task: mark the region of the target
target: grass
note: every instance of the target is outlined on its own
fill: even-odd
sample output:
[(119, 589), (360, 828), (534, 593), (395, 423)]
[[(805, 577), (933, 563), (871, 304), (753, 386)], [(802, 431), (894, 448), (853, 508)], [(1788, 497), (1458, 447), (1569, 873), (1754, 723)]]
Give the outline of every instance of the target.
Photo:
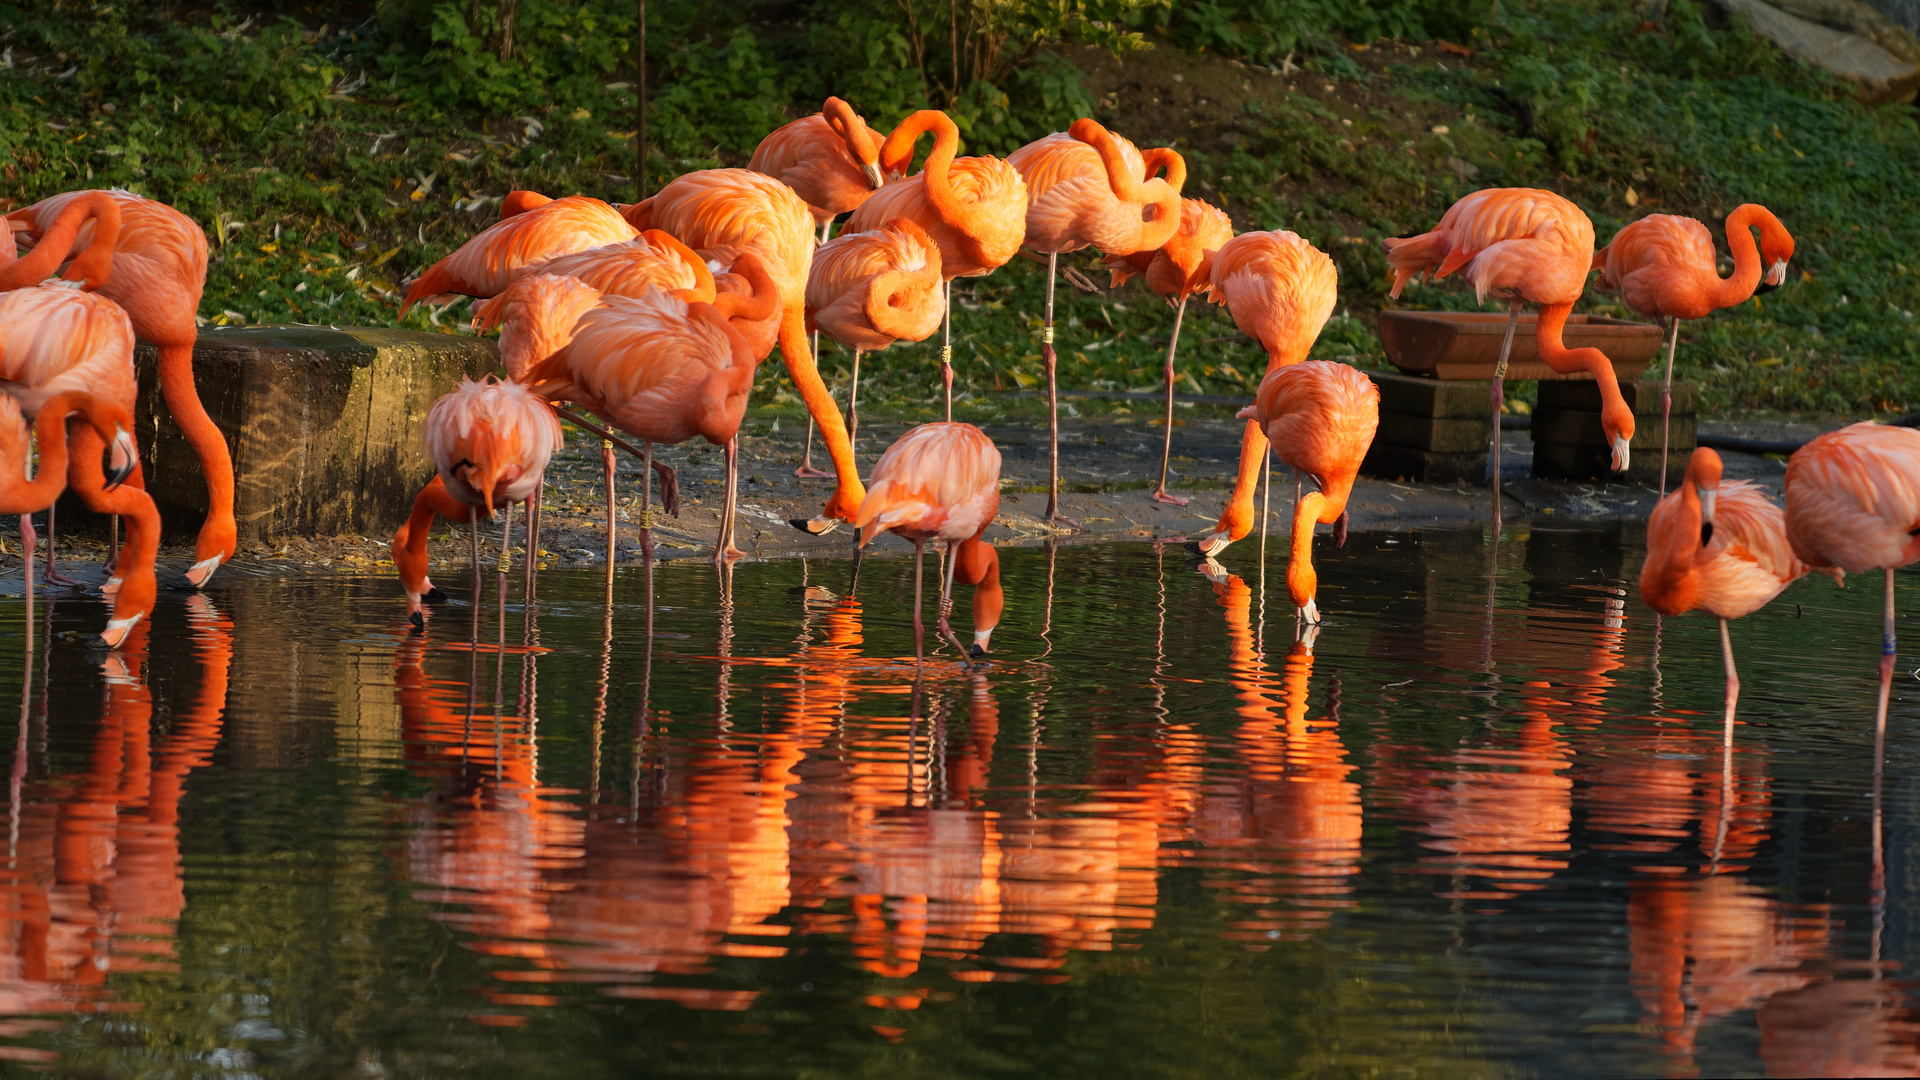
[[(1705, 412), (1887, 413), (1920, 408), (1920, 177), (1920, 134), (1912, 107), (1870, 108), (1711, 11), (1673, 0), (1664, 27), (1643, 26), (1640, 8), (1610, 0), (1594, 5), (1369, 7), (1385, 38), (1342, 39), (1324, 20), (1288, 34), (1253, 34), (1259, 5), (1198, 5), (1190, 12), (1119, 3), (1107, 23), (1041, 28), (1031, 57), (992, 81), (941, 92), (937, 66), (857, 7), (820, 2), (780, 19), (721, 16), (688, 3), (656, 2), (648, 55), (656, 76), (649, 176), (656, 184), (685, 169), (743, 163), (758, 135), (840, 87), (883, 129), (917, 104), (944, 103), (962, 119), (971, 149), (1003, 152), (1086, 111), (1144, 143), (1173, 141), (1190, 162), (1189, 192), (1226, 205), (1240, 228), (1292, 228), (1330, 253), (1341, 270), (1342, 301), (1314, 356), (1380, 364), (1374, 314), (1389, 303), (1379, 238), (1426, 229), (1455, 197), (1488, 185), (1550, 186), (1588, 209), (1601, 239), (1649, 209), (1719, 220), (1742, 200), (1768, 203), (1799, 242), (1791, 287), (1685, 328), (1677, 376), (1702, 383)], [(146, 9), (63, 0), (22, 9), (0, 4), (0, 172), (8, 208), (72, 187), (119, 185), (172, 203), (205, 225), (215, 249), (201, 315), (212, 324), (288, 321), (396, 325), (401, 283), (496, 218), (499, 198), (515, 187), (632, 199), (636, 156), (631, 7), (522, 0), (516, 59), (498, 60), (485, 22), (497, 5), (319, 3), (277, 19), (237, 7)], [(990, 277), (960, 283), (955, 316), (959, 387), (980, 416), (1025, 416), (1038, 406), (995, 393), (1038, 385), (1043, 272), (1020, 259)], [(1091, 297), (1060, 293), (1062, 386), (1135, 391), (1157, 387), (1170, 312), (1137, 285)], [(1182, 390), (1240, 395), (1254, 388), (1265, 359), (1219, 310), (1194, 303), (1183, 331)], [(931, 348), (899, 345), (863, 362), (862, 407), (899, 420), (934, 416)], [(767, 366), (756, 408), (769, 415), (799, 415), (779, 365)], [(1411, 288), (1400, 305), (1471, 308), (1472, 293), (1445, 284)], [(466, 307), (410, 313), (409, 328), (463, 333)], [(831, 55), (822, 26), (857, 36), (865, 55)], [(1079, 400), (1076, 412), (1139, 414), (1138, 404)], [(829, 346), (821, 368), (842, 381), (848, 357)], [(1583, 309), (1619, 314), (1611, 298), (1590, 294)]]

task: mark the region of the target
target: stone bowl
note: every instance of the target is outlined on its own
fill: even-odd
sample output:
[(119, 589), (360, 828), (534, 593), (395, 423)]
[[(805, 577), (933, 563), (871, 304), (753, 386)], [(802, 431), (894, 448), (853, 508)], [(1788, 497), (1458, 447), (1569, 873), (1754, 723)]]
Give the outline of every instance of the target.
[[(1381, 311), (1377, 328), (1390, 364), (1403, 372), (1437, 379), (1491, 381), (1509, 317), (1506, 313), (1402, 310)], [(1568, 348), (1597, 347), (1613, 362), (1616, 376), (1622, 383), (1639, 377), (1662, 348), (1666, 334), (1656, 325), (1581, 313), (1569, 315), (1562, 337)], [(1535, 338), (1537, 313), (1524, 311), (1516, 328), (1506, 379), (1589, 379), (1585, 372), (1568, 375), (1556, 372), (1539, 359)]]

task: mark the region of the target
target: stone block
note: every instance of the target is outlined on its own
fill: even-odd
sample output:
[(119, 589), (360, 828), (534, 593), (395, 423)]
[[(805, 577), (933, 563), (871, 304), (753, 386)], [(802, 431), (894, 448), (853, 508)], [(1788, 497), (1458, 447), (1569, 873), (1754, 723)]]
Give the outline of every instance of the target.
[[(426, 409), (460, 379), (498, 371), (497, 350), (491, 340), (379, 328), (259, 326), (202, 329), (195, 350), (195, 380), (205, 407), (228, 441), (234, 462), (238, 532), (242, 544), (285, 535), (387, 534), (406, 519), (413, 498), (434, 472), (420, 442)], [(206, 488), (198, 460), (166, 409), (158, 387), (155, 349), (142, 342), (136, 355), (141, 394), (136, 409), (137, 436), (149, 489), (157, 501), (169, 541), (192, 539), (207, 513)], [(61, 504), (62, 528), (87, 527), (92, 516), (70, 495)]]
[(1365, 371), (1366, 375), (1374, 382), (1381, 395), (1380, 412), (1432, 418), (1477, 418), (1488, 421), (1491, 413), (1489, 382), (1445, 381), (1380, 371)]
[(1491, 441), (1492, 425), (1489, 419), (1457, 419), (1410, 416), (1382, 411), (1374, 443), (1423, 450), (1460, 453), (1485, 452)]
[[(1598, 384), (1590, 380), (1571, 380), (1541, 381), (1538, 385), (1538, 396), (1534, 412), (1561, 410), (1599, 413), (1601, 402)], [(1661, 382), (1654, 378), (1620, 383), (1623, 398), (1637, 417), (1652, 416), (1657, 420), (1660, 415), (1660, 398)], [(1673, 416), (1692, 415), (1697, 411), (1698, 384), (1675, 382), (1672, 387), (1672, 412)]]
[(1417, 481), (1448, 484), (1462, 482), (1477, 484), (1484, 483), (1487, 472), (1488, 443), (1484, 441), (1477, 452), (1445, 452), (1390, 445), (1375, 440), (1362, 463), (1362, 474), (1380, 479)]

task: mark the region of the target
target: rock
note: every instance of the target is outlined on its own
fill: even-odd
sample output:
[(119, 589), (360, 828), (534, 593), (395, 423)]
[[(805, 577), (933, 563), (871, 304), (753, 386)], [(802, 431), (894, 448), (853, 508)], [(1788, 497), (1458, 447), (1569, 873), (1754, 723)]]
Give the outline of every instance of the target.
[(1238, 131), (1230, 130), (1219, 134), (1217, 141), (1222, 148), (1229, 151), (1247, 145), (1247, 136), (1243, 133)]
[(1449, 156), (1446, 161), (1447, 168), (1463, 179), (1472, 179), (1478, 176), (1480, 171), (1478, 167), (1470, 162), (1456, 156)]
[[(428, 406), (461, 379), (498, 370), (495, 345), (475, 338), (386, 329), (261, 326), (202, 329), (195, 351), (195, 376), (203, 404), (228, 441), (234, 462), (238, 534), (243, 546), (282, 536), (355, 534), (388, 537), (410, 513), (413, 498), (435, 471), (421, 444), (421, 428)], [(198, 460), (164, 407), (157, 382), (155, 350), (143, 342), (135, 355), (141, 394), (136, 406), (137, 436), (147, 484), (158, 504), (168, 539), (191, 539), (206, 515), (206, 489)], [(91, 516), (70, 494), (60, 505), (64, 522), (80, 525)]]
[(1911, 102), (1920, 90), (1920, 60), (1905, 59), (1858, 31), (1862, 29), (1911, 55), (1913, 38), (1872, 9), (1852, 0), (1783, 0), (1783, 5), (1821, 13), (1824, 18), (1842, 19), (1851, 30), (1836, 30), (1760, 0), (1717, 0), (1725, 10), (1746, 14), (1755, 30), (1794, 57), (1860, 85), (1859, 98), (1868, 103)]

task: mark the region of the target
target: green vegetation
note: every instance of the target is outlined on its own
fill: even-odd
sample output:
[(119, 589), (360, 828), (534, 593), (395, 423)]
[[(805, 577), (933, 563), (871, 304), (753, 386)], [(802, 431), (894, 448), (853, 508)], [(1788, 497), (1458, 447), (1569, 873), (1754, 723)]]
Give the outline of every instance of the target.
[[(1330, 252), (1341, 268), (1344, 305), (1316, 354), (1379, 363), (1371, 314), (1388, 301), (1378, 238), (1425, 229), (1459, 194), (1496, 183), (1553, 187), (1588, 208), (1601, 239), (1650, 208), (1718, 221), (1742, 200), (1768, 203), (1799, 238), (1793, 286), (1685, 331), (1678, 374), (1704, 383), (1707, 407), (1852, 413), (1920, 408), (1920, 281), (1908, 266), (1920, 248), (1920, 137), (1912, 107), (1861, 107), (1844, 86), (1794, 63), (1709, 6), (1675, 0), (1655, 27), (1637, 4), (1384, 0), (1352, 4), (1236, 0), (1176, 5), (1160, 0), (855, 4), (839, 0), (735, 6), (656, 0), (648, 8), (650, 184), (691, 169), (742, 163), (765, 132), (838, 92), (884, 129), (914, 107), (948, 108), (973, 152), (1001, 153), (1090, 113), (1144, 144), (1174, 142), (1191, 164), (1189, 192), (1226, 204), (1240, 228), (1292, 228)], [(202, 312), (209, 321), (395, 322), (400, 283), (496, 218), (499, 197), (517, 187), (630, 200), (635, 192), (634, 5), (609, 0), (319, 1), (297, 10), (53, 1), (0, 8), (0, 177), (3, 208), (80, 186), (121, 185), (175, 204), (205, 225), (217, 248)], [(1168, 317), (1138, 285), (1092, 298), (1063, 294), (1063, 382), (1068, 387), (1135, 390), (1157, 385)], [(962, 386), (976, 396), (1036, 383), (1041, 274), (1019, 260), (989, 278), (962, 284), (956, 317)], [(1184, 389), (1244, 394), (1264, 359), (1223, 320), (1189, 316)], [(931, 407), (928, 351), (901, 346), (876, 360), (863, 402), (909, 417)], [(1457, 285), (1410, 290), (1406, 306), (1471, 306)], [(465, 307), (410, 315), (409, 325), (455, 332)], [(772, 367), (761, 402), (793, 414), (798, 406)], [(1590, 309), (1614, 313), (1609, 297), (1589, 296)]]

